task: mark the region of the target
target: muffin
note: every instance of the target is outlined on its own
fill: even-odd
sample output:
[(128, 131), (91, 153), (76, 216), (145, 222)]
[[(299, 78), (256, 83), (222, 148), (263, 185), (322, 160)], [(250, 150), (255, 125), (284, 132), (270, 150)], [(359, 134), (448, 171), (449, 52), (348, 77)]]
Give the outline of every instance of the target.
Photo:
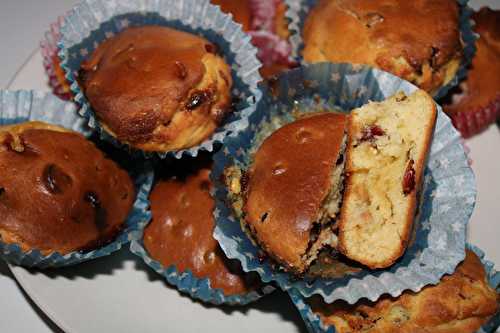
[(330, 222), (338, 214), (341, 195), (343, 163), (342, 153), (345, 137), (344, 133), (347, 121), (346, 115), (329, 112), (306, 116), (282, 127), (265, 139), (254, 155), (252, 164), (248, 172), (240, 176), (228, 175), (230, 192), (241, 193), (244, 199), (242, 210), (244, 217), (244, 227), (269, 256), (289, 270), (298, 274), (305, 272), (309, 265), (316, 257), (322, 245), (335, 243), (336, 237), (333, 233)]
[(444, 106), (445, 112), (451, 116), (454, 125), (461, 133), (466, 138), (478, 133), (485, 129), (500, 117), (500, 11), (496, 11), (488, 8), (483, 8), (472, 16), (476, 24), (474, 29), (480, 36), (476, 43), (477, 51), (472, 61), (472, 65), (468, 73), (467, 79), (461, 83), (460, 87), (461, 93), (455, 92), (452, 96), (452, 100), (450, 104)]
[(349, 120), (345, 171), (348, 175), (346, 181), (339, 224), (339, 249), (347, 257), (371, 268), (384, 268), (393, 264), (404, 252), (411, 233), (424, 169), (434, 130), (437, 113), (433, 99), (421, 89), (408, 96), (402, 92), (382, 102), (373, 102), (352, 111)]
[(44, 255), (56, 252), (63, 254), (75, 251), (85, 251), (99, 247), (112, 240), (123, 227), (135, 199), (135, 190), (129, 175), (80, 134), (60, 127), (39, 122), (29, 122), (16, 125), (0, 127), (0, 169), (4, 171), (0, 173), (0, 232), (1, 242), (9, 244), (18, 244), (23, 251), (38, 249)]
[(288, 23), (285, 16), (286, 8), (285, 2), (281, 0), (275, 0), (271, 1), (265, 0), (213, 0), (210, 2), (220, 6), (222, 11), (233, 15), (233, 19), (243, 25), (243, 30), (250, 33), (252, 37), (252, 43), (259, 49), (258, 56), (263, 65), (260, 70), (260, 73), (264, 79), (268, 79), (281, 73), (289, 69), (294, 64), (288, 59), (290, 52), (290, 46), (287, 41), (289, 36)]
[(320, 62), (324, 61), (353, 63), (370, 65), (392, 73), (411, 82), (432, 94), (453, 79), (460, 65), (463, 46), (459, 29), (459, 6), (456, 0), (424, 0), (420, 1), (390, 0), (377, 1), (363, 0), (346, 1), (342, 0), (319, 0), (306, 19), (303, 34), (304, 47), (303, 54), (304, 60), (308, 62)]
[(230, 68), (216, 52), (216, 47), (204, 38), (188, 33), (161, 26), (144, 26), (126, 29), (98, 46), (88, 60), (82, 62), (78, 77), (79, 83), (86, 97), (106, 131), (123, 143), (145, 151), (164, 152), (192, 147), (210, 137), (230, 110), (232, 81)]
[(499, 294), (488, 284), (484, 267), (478, 257), (471, 251), (467, 251), (465, 260), (458, 266), (453, 274), (443, 277), (440, 283), (435, 286), (427, 286), (417, 293), (407, 291), (397, 298), (384, 296), (376, 302), (372, 302), (363, 300), (353, 305), (340, 301), (330, 304), (326, 304), (317, 297), (309, 299), (313, 312), (317, 313), (324, 323), (335, 328), (337, 333), (355, 333), (359, 332), (374, 333), (412, 333), (416, 332), (429, 333), (474, 333), (498, 311)]
[(209, 278), (211, 288), (221, 289), (226, 296), (243, 294), (255, 289), (256, 285), (253, 275), (244, 275), (237, 262), (227, 259), (212, 235), (214, 227), (214, 221), (212, 213), (214, 208), (214, 202), (209, 193), (211, 185), (209, 178), (210, 169), (200, 169), (195, 173), (188, 176), (184, 179), (172, 179), (160, 181), (153, 190), (150, 197), (152, 216), (152, 220), (144, 232), (144, 245), (149, 255), (166, 267), (175, 266), (180, 273), (189, 270), (198, 278)]

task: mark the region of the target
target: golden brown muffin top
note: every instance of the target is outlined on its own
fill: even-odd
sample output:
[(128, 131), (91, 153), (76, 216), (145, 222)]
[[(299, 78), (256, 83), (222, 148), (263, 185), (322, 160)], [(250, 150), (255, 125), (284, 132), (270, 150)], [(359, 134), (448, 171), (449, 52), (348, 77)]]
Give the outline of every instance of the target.
[(244, 209), (246, 222), (257, 240), (270, 256), (292, 270), (300, 270), (302, 256), (306, 251), (310, 238), (310, 232), (314, 222), (318, 220), (320, 209), (330, 190), (332, 173), (340, 153), (346, 125), (346, 115), (333, 113), (321, 113), (300, 119), (278, 129), (264, 141), (255, 154), (254, 161), (248, 173), (248, 184)]
[(235, 22), (241, 23), (243, 27), (243, 31), (250, 31), (252, 17), (250, 4), (250, 0), (211, 0), (210, 3), (220, 6), (221, 10), (226, 13), (231, 13)]
[(472, 66), (468, 72), (466, 80), (461, 85), (463, 92), (454, 99), (452, 105), (445, 107), (445, 111), (449, 113), (466, 111), (474, 111), (479, 108), (485, 108), (497, 98), (500, 99), (500, 11), (492, 10), (488, 8), (483, 8), (478, 12), (474, 13), (473, 18), (476, 23), (474, 30), (481, 35), (476, 42), (477, 51), (472, 61)]
[(58, 127), (35, 122), (11, 126), (0, 127), (0, 196), (0, 234), (4, 242), (20, 244), (23, 250), (38, 249), (45, 253), (56, 252), (65, 253), (77, 250), (91, 249), (111, 239), (121, 228), (132, 206), (135, 197), (133, 184), (127, 172), (121, 169), (112, 161), (106, 158), (102, 152), (80, 134)]
[(151, 257), (159, 261), (165, 268), (174, 264), (179, 272), (183, 272), (189, 269), (197, 278), (208, 278), (212, 288), (222, 289), (225, 295), (242, 294), (248, 292), (252, 287), (250, 281), (246, 281), (246, 277), (235, 263), (228, 260), (213, 237), (214, 221), (212, 213), (215, 205), (209, 193), (211, 186), (208, 169), (201, 169), (196, 174), (189, 176), (183, 181), (174, 179), (160, 182), (156, 185), (150, 196), (152, 216), (152, 222), (146, 227), (144, 235), (144, 244)]
[(455, 58), (460, 57), (461, 45), (459, 27), (459, 8), (456, 0), (382, 0), (378, 1), (364, 0), (320, 0), (310, 13), (306, 21), (304, 32), (304, 41), (305, 45), (304, 56), (307, 61), (311, 62), (328, 59), (337, 62), (347, 62), (372, 65), (393, 73), (403, 78), (416, 80), (415, 76), (424, 76), (419, 86), (426, 91), (432, 91), (442, 85), (444, 77), (424, 77), (435, 75), (437, 70)]
[(378, 333), (475, 333), (498, 309), (498, 294), (488, 284), (485, 270), (479, 258), (471, 251), (467, 251), (465, 260), (460, 264), (452, 275), (445, 276), (438, 285), (425, 287), (419, 293), (405, 292), (398, 298), (383, 296), (378, 302), (361, 301), (352, 306), (342, 301), (327, 305), (317, 298), (311, 299), (311, 304), (314, 312), (318, 313), (324, 322), (329, 325), (335, 325), (338, 333), (355, 333), (359, 332)]
[[(215, 52), (215, 46), (203, 38), (192, 34), (160, 26), (145, 26), (136, 28), (129, 28), (100, 44), (88, 61), (81, 63), (80, 81), (86, 96), (97, 115), (111, 132), (120, 140), (135, 144), (146, 143), (154, 137), (155, 131), (162, 126), (166, 127), (175, 122), (174, 116), (178, 110), (192, 114), (199, 105), (212, 99), (210, 89), (194, 94), (188, 99), (188, 93), (202, 81), (206, 71), (202, 58), (207, 54)], [(226, 81), (231, 82), (230, 74), (223, 73)], [(196, 122), (195, 118), (187, 118), (184, 122)], [(218, 117), (207, 112), (206, 117)]]

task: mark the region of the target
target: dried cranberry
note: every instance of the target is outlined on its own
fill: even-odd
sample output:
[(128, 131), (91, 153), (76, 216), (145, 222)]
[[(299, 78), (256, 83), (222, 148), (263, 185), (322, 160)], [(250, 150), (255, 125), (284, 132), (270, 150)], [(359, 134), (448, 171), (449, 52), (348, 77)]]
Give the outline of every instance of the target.
[(404, 195), (407, 195), (413, 191), (415, 187), (415, 171), (413, 167), (414, 165), (414, 161), (410, 160), (406, 169), (405, 173), (403, 177), (403, 191)]
[(55, 194), (59, 194), (63, 192), (65, 188), (69, 187), (72, 183), (72, 180), (70, 176), (66, 174), (63, 170), (54, 164), (49, 164), (43, 169), (42, 180), (44, 186), (50, 193)]
[(189, 110), (193, 110), (201, 105), (209, 99), (210, 97), (209, 93), (204, 91), (198, 91), (194, 93), (193, 93), (189, 99), (188, 103), (186, 104), (186, 108)]
[(372, 125), (374, 126), (368, 126), (363, 129), (362, 134), (361, 141), (369, 141), (373, 140), (375, 136), (383, 136), (385, 133), (383, 129), (376, 125)]
[(99, 231), (101, 231), (105, 229), (107, 225), (106, 219), (107, 217), (107, 213), (106, 209), (101, 206), (101, 203), (96, 193), (92, 192), (88, 191), (90, 192), (86, 192), (84, 196), (84, 200), (90, 204), (95, 210), (95, 217), (94, 221), (96, 226)]

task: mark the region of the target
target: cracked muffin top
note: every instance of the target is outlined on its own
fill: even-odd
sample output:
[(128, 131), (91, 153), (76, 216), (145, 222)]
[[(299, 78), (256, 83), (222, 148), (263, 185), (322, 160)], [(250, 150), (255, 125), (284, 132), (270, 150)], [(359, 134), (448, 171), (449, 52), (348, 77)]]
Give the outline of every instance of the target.
[(0, 196), (0, 237), (3, 242), (19, 244), (23, 251), (37, 249), (45, 254), (56, 252), (63, 254), (78, 250), (90, 250), (110, 241), (121, 229), (132, 207), (135, 197), (135, 190), (129, 175), (80, 134), (60, 127), (39, 122), (31, 122), (18, 125), (0, 127)]
[(143, 27), (129, 28), (99, 45), (88, 60), (82, 62), (78, 77), (79, 83), (97, 117), (107, 132), (114, 136), (120, 141), (142, 150), (164, 152), (192, 147), (202, 142), (212, 134), (230, 110), (232, 81), (230, 68), (221, 57), (215, 54), (216, 47), (204, 38), (188, 33), (161, 26), (145, 26)]
[(303, 55), (306, 62), (319, 62), (323, 61), (356, 63), (370, 65), (392, 73), (413, 83), (432, 94), (452, 79), (459, 67), (462, 53), (462, 46), (459, 28), (459, 6), (455, 0), (383, 0), (379, 1), (363, 0), (320, 0), (307, 17), (303, 33), (304, 46)]

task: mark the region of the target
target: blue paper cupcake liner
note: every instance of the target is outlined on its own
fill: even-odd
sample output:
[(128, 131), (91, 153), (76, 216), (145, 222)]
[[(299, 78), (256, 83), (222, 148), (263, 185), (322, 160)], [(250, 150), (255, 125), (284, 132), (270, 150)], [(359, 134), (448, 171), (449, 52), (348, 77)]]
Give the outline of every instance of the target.
[[(196, 156), (200, 150), (213, 151), (215, 145), (220, 144), (225, 136), (233, 136), (248, 126), (247, 118), (255, 109), (255, 104), (262, 96), (256, 84), (262, 79), (259, 73), (261, 65), (256, 56), (258, 51), (251, 43), (251, 37), (242, 32), (240, 25), (232, 21), (231, 16), (223, 13), (218, 6), (211, 5), (207, 0), (146, 0), (130, 1), (108, 0), (84, 0), (72, 9), (65, 17), (65, 21), (60, 30), (62, 39), (58, 43), (61, 65), (71, 86), (75, 101), (81, 106), (79, 113), (87, 120), (90, 127), (98, 131), (102, 138), (120, 147), (127, 147), (137, 154), (141, 154), (146, 157), (157, 155), (163, 158), (170, 155), (180, 159), (183, 155)], [(88, 58), (100, 43), (130, 26), (160, 25), (200, 35), (217, 45), (226, 62), (231, 66), (233, 81), (232, 96), (242, 101), (236, 105), (236, 109), (212, 135), (202, 143), (194, 147), (175, 151), (154, 153), (138, 150), (120, 142), (106, 131), (99, 122), (94, 111), (76, 81), (76, 77), (82, 61)]]
[(226, 296), (221, 289), (215, 289), (210, 286), (210, 280), (207, 278), (196, 278), (191, 271), (187, 270), (183, 272), (179, 272), (174, 264), (166, 268), (159, 262), (150, 257), (145, 248), (143, 242), (144, 229), (148, 225), (149, 221), (140, 223), (138, 230), (134, 231), (133, 238), (130, 247), (131, 252), (138, 256), (150, 267), (159, 274), (164, 277), (167, 282), (175, 287), (180, 291), (184, 293), (189, 294), (192, 298), (200, 300), (207, 303), (218, 305), (224, 304), (231, 305), (245, 305), (255, 301), (275, 290), (272, 286), (268, 285), (263, 286), (259, 291), (253, 291), (246, 294)]
[[(471, 17), (473, 10), (467, 4), (470, 0), (457, 0), (460, 7), (460, 13), (459, 22), (462, 40), (464, 44), (462, 60), (458, 71), (453, 79), (437, 91), (433, 97), (437, 100), (445, 96), (449, 90), (456, 86), (466, 77), (468, 68), (476, 51), (475, 41), (478, 37), (472, 29), (472, 22)], [(315, 6), (318, 0), (284, 0), (288, 7), (286, 14), (289, 22), (290, 40), (292, 47), (292, 58), (301, 63), (305, 63), (302, 54), (304, 46), (302, 37), (302, 33), (306, 19), (310, 10)]]
[(360, 272), (333, 279), (317, 278), (296, 279), (289, 273), (273, 268), (268, 259), (262, 263), (258, 260), (260, 248), (253, 244), (241, 227), (238, 219), (227, 203), (231, 201), (222, 178), (225, 167), (236, 165), (246, 169), (250, 163), (253, 141), (262, 123), (269, 123), (270, 118), (291, 121), (291, 110), (298, 110), (306, 112), (318, 110), (318, 103), (324, 108), (337, 111), (348, 112), (371, 101), (381, 101), (401, 90), (410, 95), (417, 87), (389, 73), (365, 66), (345, 64), (317, 63), (292, 70), (280, 76), (272, 86), (272, 95), (265, 86), (262, 99), (257, 106), (257, 110), (249, 118), (250, 126), (234, 138), (227, 138), (222, 149), (214, 155), (214, 162), (211, 178), (215, 188), (214, 196), (216, 204), (214, 215), (216, 220), (215, 237), (228, 257), (240, 260), (244, 271), (257, 271), (264, 282), (275, 281), (284, 291), (295, 287), (304, 297), (320, 294), (328, 304), (340, 298), (352, 304), (364, 297), (375, 301), (381, 294), (388, 293), (395, 297), (409, 289), (417, 291), (427, 284), (437, 283), (444, 274), (453, 272), (456, 266), (465, 257), (465, 241), (466, 227), (474, 206), (476, 194), (474, 176), (468, 164), (459, 134), (439, 106), (435, 131), (424, 176), (420, 211), (414, 222), (415, 237), (403, 256), (390, 268), (382, 270), (364, 269)]
[[(321, 318), (313, 312), (311, 308), (301, 295), (296, 290), (290, 290), (289, 294), (293, 302), (299, 311), (301, 316), (304, 321), (309, 332), (314, 333), (336, 333), (334, 326), (329, 326), (322, 322)], [(500, 294), (500, 273), (494, 269), (494, 264), (486, 259), (483, 251), (471, 244), (467, 244), (467, 248), (473, 251), (481, 260), (485, 268), (488, 281), (491, 287), (495, 289)], [(476, 333), (493, 333), (500, 325), (500, 311), (485, 324)]]
[[(39, 250), (32, 250), (28, 252), (23, 252), (18, 244), (7, 244), (0, 241), (0, 257), (8, 262), (22, 266), (43, 268), (69, 266), (100, 257), (108, 255), (118, 250), (132, 239), (132, 232), (137, 230), (139, 222), (149, 220), (150, 214), (147, 210), (149, 193), (153, 179), (153, 171), (148, 162), (129, 170), (136, 186), (137, 196), (132, 209), (125, 223), (125, 227), (112, 242), (100, 248), (86, 252), (75, 251), (64, 255), (56, 252), (49, 255), (43, 255)], [(50, 93), (35, 91), (12, 91), (0, 90), (0, 125), (10, 125), (30, 121), (40, 121), (64, 127), (80, 133), (88, 138), (93, 133), (87, 126), (85, 121), (77, 115), (75, 105), (69, 102), (65, 102)]]

